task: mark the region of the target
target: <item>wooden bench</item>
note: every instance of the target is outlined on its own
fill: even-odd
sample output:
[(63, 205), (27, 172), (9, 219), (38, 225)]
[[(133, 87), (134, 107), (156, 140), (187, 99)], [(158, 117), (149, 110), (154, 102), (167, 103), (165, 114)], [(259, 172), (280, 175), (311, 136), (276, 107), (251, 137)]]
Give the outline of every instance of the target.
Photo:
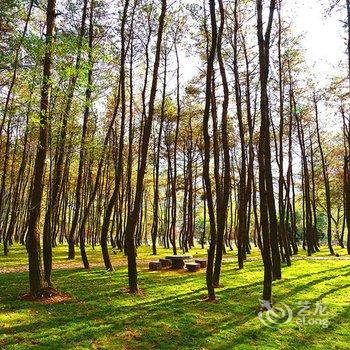
[(162, 263), (158, 261), (153, 261), (149, 262), (149, 269), (153, 271), (160, 270), (162, 269)]
[(159, 261), (162, 265), (162, 267), (170, 267), (172, 265), (172, 261), (170, 259), (162, 258), (164, 259), (159, 259)]
[(206, 268), (207, 264), (207, 260), (205, 259), (196, 259), (195, 262), (196, 264), (197, 262), (200, 266), (200, 268)]
[(191, 262), (193, 263), (186, 263), (186, 267), (189, 272), (195, 272), (199, 270), (200, 268), (200, 264), (195, 262)]

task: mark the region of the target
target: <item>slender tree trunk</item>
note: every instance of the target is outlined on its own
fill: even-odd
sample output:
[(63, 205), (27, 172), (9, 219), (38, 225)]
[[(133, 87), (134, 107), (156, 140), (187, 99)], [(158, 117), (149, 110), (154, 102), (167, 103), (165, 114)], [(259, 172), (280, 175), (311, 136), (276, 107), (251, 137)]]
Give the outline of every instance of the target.
[(58, 206), (60, 199), (60, 193), (62, 182), (62, 177), (66, 142), (67, 126), (72, 104), (76, 84), (80, 67), (83, 40), (85, 33), (85, 26), (87, 10), (87, 5), (88, 1), (84, 0), (78, 46), (78, 51), (75, 64), (75, 70), (72, 77), (70, 79), (68, 87), (68, 94), (66, 103), (62, 118), (62, 125), (58, 141), (57, 158), (54, 170), (52, 182), (52, 191), (48, 202), (48, 206), (45, 217), (43, 236), (43, 247), (44, 269), (44, 277), (46, 282), (50, 287), (52, 284), (51, 278), (52, 268), (52, 237), (53, 225), (57, 222)]
[[(346, 137), (347, 149), (345, 156), (345, 167), (344, 165), (345, 171), (345, 209), (346, 221), (348, 233), (347, 240), (347, 251), (350, 255), (350, 118), (348, 115), (348, 124), (346, 125), (345, 119), (345, 115), (343, 107), (341, 111), (343, 117), (344, 125), (344, 132)], [(348, 72), (349, 88), (348, 92), (350, 92), (350, 0), (346, 0), (347, 16), (347, 42), (348, 64)]]
[(279, 235), (282, 243), (281, 251), (284, 252), (283, 258), (286, 260), (287, 266), (291, 266), (290, 253), (289, 255), (290, 248), (289, 241), (287, 235), (287, 227), (285, 219), (286, 213), (286, 209), (284, 199), (284, 186), (285, 188), (284, 171), (283, 139), (284, 131), (284, 89), (283, 68), (281, 47), (282, 45), (282, 34), (281, 11), (281, 2), (280, 0), (277, 8), (278, 16), (278, 50), (279, 84), (279, 111), (280, 115), (279, 134), (278, 166), (279, 168), (278, 194), (279, 216)]
[(43, 79), (41, 91), (40, 116), (40, 127), (34, 168), (33, 181), (30, 197), (29, 217), (28, 222), (27, 245), (29, 260), (29, 268), (30, 290), (31, 295), (36, 296), (44, 286), (42, 271), (42, 265), (40, 253), (40, 235), (38, 227), (40, 216), (42, 197), (43, 193), (45, 166), (46, 156), (48, 144), (48, 131), (49, 127), (48, 123), (49, 117), (49, 95), (51, 84), (51, 72), (54, 28), (55, 22), (55, 10), (56, 0), (48, 0), (46, 15), (46, 34), (45, 53), (43, 67)]
[(176, 243), (176, 235), (177, 203), (177, 157), (178, 137), (179, 131), (181, 110), (180, 99), (180, 68), (179, 55), (177, 45), (177, 38), (175, 35), (174, 43), (176, 58), (176, 83), (177, 87), (176, 94), (176, 103), (177, 107), (176, 116), (176, 121), (175, 136), (173, 152), (174, 152), (173, 157), (173, 174), (171, 190), (172, 200), (171, 223), (171, 229), (170, 229), (172, 240), (171, 238), (174, 256), (177, 254)]
[(148, 115), (145, 119), (145, 123), (142, 138), (142, 143), (140, 161), (137, 177), (134, 205), (133, 209), (128, 217), (125, 232), (125, 241), (128, 260), (128, 267), (129, 287), (130, 293), (138, 293), (137, 276), (136, 256), (135, 241), (135, 231), (139, 218), (142, 200), (143, 182), (146, 169), (148, 148), (154, 113), (154, 107), (157, 89), (159, 64), (160, 64), (160, 56), (162, 39), (166, 10), (166, 0), (162, 0), (162, 7), (159, 22), (155, 57), (151, 89), (149, 103)]
[(159, 173), (161, 144), (162, 138), (163, 128), (165, 116), (165, 101), (166, 97), (167, 69), (167, 53), (165, 47), (164, 58), (164, 67), (162, 99), (160, 115), (160, 122), (158, 135), (157, 142), (156, 154), (155, 159), (155, 168), (154, 191), (154, 199), (153, 220), (151, 232), (152, 242), (152, 249), (153, 255), (157, 255), (156, 246), (156, 242), (158, 234), (159, 218)]
[[(305, 220), (305, 229), (304, 231), (308, 254), (310, 257), (314, 251), (314, 246), (312, 238), (313, 234), (312, 233), (312, 211), (311, 207), (310, 186), (310, 179), (308, 165), (308, 161), (305, 148), (305, 144), (303, 127), (302, 122), (299, 115), (295, 112), (295, 116), (297, 123), (299, 141), (302, 155), (303, 191), (304, 206), (305, 216), (304, 214)], [(295, 110), (295, 102), (294, 104), (294, 112)]]
[(332, 245), (332, 227), (331, 200), (330, 187), (327, 166), (322, 146), (320, 135), (318, 116), (318, 106), (316, 96), (314, 93), (313, 100), (314, 100), (315, 116), (317, 136), (318, 144), (320, 152), (322, 164), (322, 169), (324, 182), (326, 199), (327, 217), (327, 235), (328, 247), (331, 255), (334, 255), (334, 251)]
[(225, 12), (222, 0), (218, 0), (220, 13), (220, 25), (218, 33), (217, 46), (217, 53), (221, 78), (222, 80), (224, 96), (222, 108), (221, 136), (224, 159), (224, 177), (222, 189), (221, 202), (217, 204), (218, 209), (217, 216), (217, 235), (220, 240), (217, 245), (215, 265), (213, 277), (213, 286), (219, 286), (219, 279), (221, 270), (221, 266), (223, 250), (223, 240), (227, 217), (228, 207), (230, 192), (230, 160), (227, 124), (228, 114), (229, 92), (224, 61), (222, 53), (222, 40), (225, 24)]
[[(212, 98), (212, 82), (215, 56), (217, 45), (217, 30), (215, 8), (215, 0), (209, 0), (211, 29), (211, 41), (210, 48), (207, 60), (206, 85), (205, 106), (203, 120), (204, 155), (203, 172), (203, 176), (206, 188), (206, 194), (210, 224), (210, 240), (208, 252), (208, 258), (206, 274), (206, 281), (208, 293), (208, 300), (215, 300), (215, 292), (213, 284), (213, 275), (215, 251), (217, 235), (216, 228), (213, 198), (212, 191), (212, 186), (210, 176), (210, 149), (211, 145), (209, 131), (209, 124), (210, 110)], [(209, 41), (209, 36), (207, 36), (207, 37)]]
[[(101, 244), (105, 266), (107, 270), (113, 270), (108, 251), (107, 245), (107, 241), (110, 218), (118, 196), (123, 175), (124, 141), (125, 124), (126, 114), (126, 106), (125, 75), (126, 53), (127, 55), (126, 48), (125, 27), (127, 19), (129, 3), (129, 0), (126, 0), (124, 6), (121, 27), (121, 46), (120, 69), (120, 76), (121, 108), (121, 119), (118, 152), (118, 156), (116, 164), (116, 169), (114, 189), (111, 197), (108, 203), (103, 222), (101, 236)], [(129, 41), (131, 36), (129, 35)]]
[(237, 233), (238, 255), (238, 264), (240, 269), (243, 268), (243, 262), (245, 259), (245, 247), (247, 243), (245, 235), (247, 222), (247, 211), (246, 188), (246, 150), (244, 125), (243, 121), (242, 102), (240, 79), (238, 68), (238, 30), (239, 26), (238, 17), (238, 0), (235, 0), (234, 4), (234, 16), (235, 20), (234, 27), (233, 55), (234, 61), (233, 65), (235, 81), (235, 97), (239, 129), (241, 152), (241, 161), (239, 185), (238, 198), (238, 229)]
[(84, 165), (86, 156), (86, 152), (85, 148), (90, 110), (91, 99), (92, 89), (92, 77), (93, 61), (92, 57), (93, 37), (93, 22), (94, 0), (90, 0), (90, 13), (89, 36), (89, 44), (88, 59), (89, 65), (87, 86), (85, 92), (85, 104), (83, 121), (81, 141), (80, 142), (80, 149), (78, 170), (77, 181), (75, 191), (75, 208), (70, 232), (68, 238), (69, 251), (68, 255), (68, 259), (74, 259), (75, 255), (75, 232), (77, 227), (81, 205), (81, 200), (83, 183), (84, 169)]
[(270, 39), (274, 12), (276, 4), (276, 0), (271, 0), (269, 14), (265, 34), (263, 34), (263, 15), (262, 0), (257, 0), (257, 23), (259, 54), (260, 82), (260, 104), (261, 120), (258, 157), (259, 163), (259, 181), (260, 203), (260, 218), (263, 240), (263, 247), (262, 254), (264, 266), (264, 280), (263, 299), (270, 304), (272, 295), (272, 276), (277, 279), (281, 277), (280, 259), (278, 247), (277, 230), (277, 222), (273, 191), (271, 163), (270, 144), (269, 115), (269, 105), (267, 88), (269, 71), (269, 55)]

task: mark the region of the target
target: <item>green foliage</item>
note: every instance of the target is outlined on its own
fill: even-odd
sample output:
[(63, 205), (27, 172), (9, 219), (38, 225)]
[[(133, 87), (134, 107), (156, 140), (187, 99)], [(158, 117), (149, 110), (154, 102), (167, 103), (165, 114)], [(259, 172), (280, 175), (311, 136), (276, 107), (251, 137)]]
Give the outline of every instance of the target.
[(319, 235), (320, 240), (324, 239), (326, 237), (327, 225), (327, 217), (326, 213), (322, 212), (318, 214), (316, 218), (317, 220), (317, 228)]

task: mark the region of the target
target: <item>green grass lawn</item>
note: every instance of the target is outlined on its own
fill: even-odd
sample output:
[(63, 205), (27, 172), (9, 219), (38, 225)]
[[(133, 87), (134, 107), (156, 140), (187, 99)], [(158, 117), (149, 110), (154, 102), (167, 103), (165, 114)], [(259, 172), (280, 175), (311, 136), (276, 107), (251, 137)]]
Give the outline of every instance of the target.
[[(28, 264), (28, 259), (25, 246), (17, 244), (14, 244), (10, 249), (8, 256), (4, 256), (0, 250), (0, 272), (2, 268), (8, 269), (7, 268), (11, 269), (26, 265)], [(68, 252), (68, 245), (59, 245), (53, 249), (53, 264), (58, 267), (68, 265), (81, 265), (83, 268), (83, 264), (81, 259), (79, 247), (75, 247), (75, 259), (69, 261), (67, 260)], [(140, 246), (137, 251), (137, 258), (141, 263), (145, 260), (157, 260), (162, 257), (173, 254), (172, 249), (166, 249), (162, 247), (158, 247), (157, 251), (157, 255), (151, 255), (152, 251), (151, 246)], [(98, 245), (93, 249), (91, 245), (87, 245), (86, 250), (89, 261), (93, 265), (97, 264), (102, 265), (103, 261), (101, 247)], [(121, 252), (117, 249), (109, 248), (110, 255), (112, 263), (118, 265), (126, 263), (126, 258), (123, 252)], [(201, 249), (199, 246), (191, 250), (191, 254), (195, 257), (206, 257), (207, 253), (206, 249)], [(251, 256), (259, 256), (260, 252), (255, 249)], [(230, 257), (235, 257), (235, 252), (226, 255)], [(178, 252), (180, 255), (181, 251)]]
[[(271, 328), (264, 326), (258, 318), (259, 304), (262, 288), (262, 264), (260, 260), (246, 262), (243, 270), (238, 270), (236, 260), (223, 262), (221, 283), (224, 287), (217, 289), (218, 303), (203, 302), (202, 297), (206, 295), (204, 269), (196, 273), (173, 271), (149, 272), (145, 264), (139, 264), (139, 284), (145, 294), (136, 296), (127, 294), (123, 291), (127, 284), (127, 266), (119, 266), (111, 274), (99, 266), (86, 271), (80, 268), (63, 268), (53, 271), (54, 284), (62, 291), (70, 294), (72, 299), (63, 303), (50, 305), (17, 300), (18, 295), (28, 290), (28, 272), (14, 272), (0, 273), (0, 349), (214, 349), (350, 349), (350, 260), (296, 260), (291, 267), (283, 267), (283, 280), (274, 282), (273, 292), (276, 305), (281, 302), (289, 305), (295, 315), (298, 310), (297, 302), (310, 302), (312, 310), (317, 301), (329, 305), (325, 317), (328, 321), (329, 327), (324, 329), (321, 325), (297, 324), (295, 316), (290, 323), (276, 325)], [(8, 257), (0, 256), (0, 268), (26, 265), (25, 249), (16, 245)], [(67, 264), (65, 246), (54, 249), (55, 264)], [(151, 259), (149, 247), (141, 247), (138, 257), (141, 261)], [(89, 248), (88, 253), (92, 262), (101, 262), (100, 249), (93, 251)], [(125, 261), (122, 252), (112, 256), (113, 262)], [(199, 248), (190, 253), (201, 256), (206, 254)], [(323, 249), (317, 256), (328, 256), (327, 250)], [(159, 257), (169, 252), (159, 248)], [(252, 255), (258, 257), (259, 253), (254, 251)], [(338, 250), (344, 256), (345, 252)]]

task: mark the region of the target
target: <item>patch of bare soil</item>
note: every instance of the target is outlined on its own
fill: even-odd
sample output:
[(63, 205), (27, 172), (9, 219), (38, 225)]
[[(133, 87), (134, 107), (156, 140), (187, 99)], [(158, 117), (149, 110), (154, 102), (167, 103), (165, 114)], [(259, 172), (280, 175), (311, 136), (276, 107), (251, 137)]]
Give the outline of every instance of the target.
[(127, 339), (128, 341), (135, 340), (140, 340), (141, 338), (141, 336), (139, 332), (131, 329), (126, 329), (124, 333), (124, 335)]
[[(313, 256), (309, 257), (305, 256), (292, 256), (290, 260), (350, 260), (349, 256), (339, 256), (322, 256), (321, 257)], [(83, 268), (83, 264), (78, 262), (68, 262), (64, 263), (53, 263), (53, 270), (66, 269), (72, 269)], [(28, 265), (23, 265), (21, 266), (0, 268), (0, 273), (5, 273), (24, 272), (28, 271)], [(146, 266), (153, 260), (145, 259), (137, 259), (137, 266)], [(127, 266), (127, 259), (123, 260), (118, 260), (113, 263), (113, 267)], [(91, 263), (89, 268), (99, 268), (105, 265), (102, 263)], [(261, 257), (250, 257), (245, 261), (256, 261), (261, 260)], [(232, 257), (224, 257), (222, 261), (236, 261), (236, 258)], [(170, 268), (164, 271), (177, 271)], [(180, 273), (187, 273), (187, 271), (185, 270)]]
[(121, 291), (124, 293), (132, 294), (134, 295), (143, 296), (145, 295), (145, 291), (142, 289), (138, 288), (138, 292), (136, 293), (131, 293), (129, 288), (127, 287), (123, 287), (125, 288), (121, 288)]
[[(82, 262), (72, 262), (68, 261), (66, 262), (59, 262), (53, 263), (53, 270), (67, 269), (71, 269), (84, 268)], [(28, 272), (28, 265), (21, 265), (23, 266), (9, 267), (0, 268), (0, 273)], [(113, 262), (113, 267), (116, 267), (127, 266), (127, 260), (125, 259), (123, 260), (121, 259)], [(149, 260), (137, 259), (137, 262), (138, 266), (148, 265), (151, 260)], [(90, 268), (97, 268), (104, 267), (103, 261), (99, 263), (90, 263)]]
[(201, 299), (204, 302), (208, 302), (213, 303), (215, 304), (219, 302), (219, 299), (217, 297), (214, 299), (209, 298), (208, 295), (203, 295)]
[(33, 301), (38, 302), (44, 304), (56, 304), (65, 302), (71, 300), (71, 296), (67, 293), (63, 293), (53, 288), (49, 287), (42, 289), (34, 295), (33, 295), (29, 293), (21, 294), (18, 298), (19, 300), (28, 301)]

